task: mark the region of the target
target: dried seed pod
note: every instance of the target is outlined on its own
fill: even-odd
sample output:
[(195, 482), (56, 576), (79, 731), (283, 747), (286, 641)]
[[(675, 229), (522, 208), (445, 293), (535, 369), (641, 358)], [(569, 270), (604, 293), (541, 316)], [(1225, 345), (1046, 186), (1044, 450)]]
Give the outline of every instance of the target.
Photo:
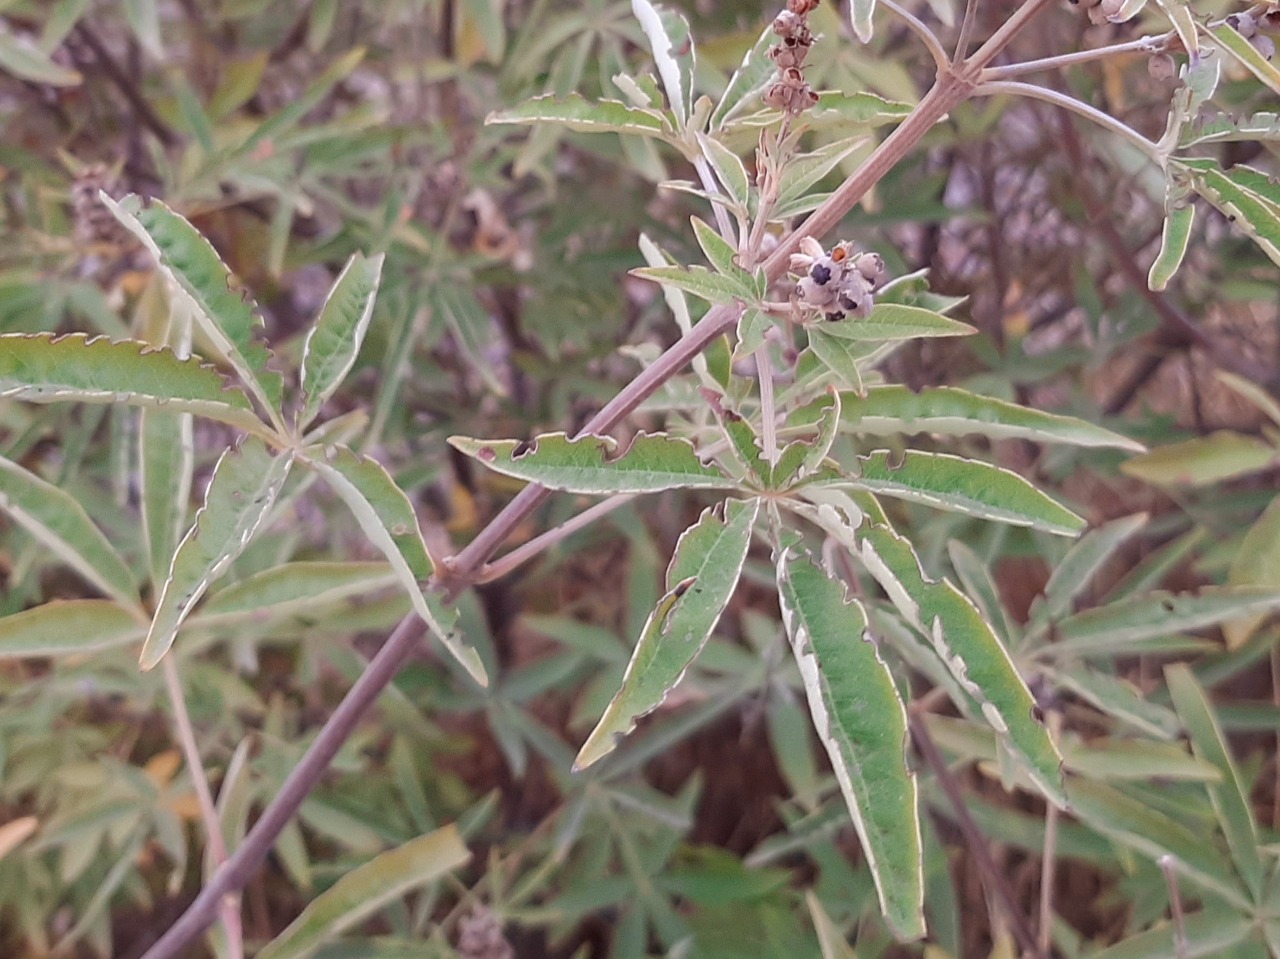
[(799, 16), (806, 16), (819, 6), (820, 0), (788, 0), (787, 5), (787, 10)]
[(788, 10), (784, 10), (778, 14), (773, 23), (773, 32), (782, 38), (809, 39), (811, 35), (805, 18)]
[(867, 282), (873, 286), (877, 285), (883, 277), (885, 272), (885, 264), (883, 258), (878, 253), (870, 252), (864, 252), (854, 259), (853, 266)]
[(1176, 65), (1172, 56), (1167, 53), (1159, 53), (1151, 56), (1147, 61), (1148, 73), (1154, 80), (1165, 81), (1172, 79), (1176, 74)]
[(791, 89), (784, 83), (778, 82), (769, 86), (763, 95), (763, 101), (767, 106), (787, 111), (791, 96)]
[(769, 49), (769, 55), (780, 69), (795, 68), (802, 67), (811, 48), (811, 42), (802, 42), (794, 37), (788, 37)]

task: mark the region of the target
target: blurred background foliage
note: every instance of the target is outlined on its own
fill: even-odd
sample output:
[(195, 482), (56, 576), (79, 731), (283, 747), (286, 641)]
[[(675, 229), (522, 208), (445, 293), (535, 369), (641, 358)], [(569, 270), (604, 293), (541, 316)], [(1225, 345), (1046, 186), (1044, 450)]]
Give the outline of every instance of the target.
[[(1240, 829), (1270, 876), (1280, 816), (1280, 690), (1276, 619), (1200, 616), (1197, 634), (1110, 632), (1087, 620), (1065, 653), (1037, 625), (1037, 607), (1102, 611), (1160, 589), (1242, 584), (1280, 588), (1280, 508), (1276, 504), (1280, 339), (1275, 265), (1221, 216), (1202, 210), (1186, 265), (1166, 293), (1146, 289), (1164, 207), (1163, 177), (1122, 142), (1040, 103), (985, 99), (963, 105), (845, 222), (840, 233), (884, 254), (894, 275), (928, 267), (935, 292), (962, 297), (980, 336), (899, 351), (885, 373), (908, 386), (956, 385), (1097, 421), (1168, 451), (1121, 468), (1122, 454), (973, 440), (955, 441), (1054, 487), (1097, 527), (1089, 562), (1049, 537), (910, 508), (900, 513), (933, 573), (955, 573), (1015, 647), (1088, 790), (1052, 829), (1048, 870), (1044, 803), (1004, 787), (996, 744), (946, 709), (926, 722), (969, 814), (960, 815), (936, 777), (925, 781), (929, 943), (895, 946), (878, 917), (873, 887), (785, 659), (766, 557), (758, 555), (699, 665), (627, 746), (597, 770), (571, 775), (572, 757), (614, 689), (659, 586), (673, 540), (702, 505), (693, 495), (667, 495), (622, 509), (521, 570), (464, 597), (464, 628), (498, 667), (495, 686), (482, 692), (426, 651), (384, 696), (243, 897), (247, 941), (270, 941), (316, 893), (379, 851), (456, 820), (475, 856), (466, 870), (387, 906), (317, 956), (604, 957), (1014, 956), (1006, 916), (986, 899), (967, 827), (973, 823), (1029, 922), (1047, 916), (1058, 955), (1172, 955), (1170, 934), (1136, 935), (1167, 915), (1171, 881), (1199, 911), (1189, 955), (1265, 955), (1275, 931), (1213, 885), (1241, 866)], [(97, 189), (159, 196), (198, 225), (260, 304), (282, 368), (295, 368), (305, 323), (352, 251), (386, 252), (383, 286), (360, 363), (333, 410), (365, 408), (371, 423), (357, 442), (411, 491), (430, 541), (464, 543), (515, 488), (448, 452), (445, 435), (515, 436), (576, 427), (639, 368), (633, 348), (675, 339), (657, 287), (628, 277), (642, 229), (678, 256), (698, 256), (686, 226), (697, 201), (654, 184), (689, 174), (678, 156), (632, 140), (483, 124), (489, 110), (544, 92), (616, 96), (610, 77), (646, 65), (643, 38), (626, 2), (537, 0), (0, 0), (0, 332), (72, 331), (147, 338), (168, 310), (156, 274), (96, 202)], [(136, 957), (199, 887), (204, 843), (161, 683), (127, 649), (64, 659), (0, 659), (0, 955)], [(390, 589), (211, 624), (181, 643), (182, 675), (229, 843), (233, 845), (408, 603)], [(73, 493), (127, 556), (145, 558), (130, 484), (133, 419), (122, 410), (0, 403), (0, 452)], [(814, 14), (825, 38), (808, 74), (815, 86), (916, 101), (933, 67), (898, 22), (887, 18), (867, 48), (854, 43), (838, 8)], [(234, 566), (235, 582), (287, 560), (374, 558), (342, 511), (318, 497), (298, 501)], [(1162, 131), (1172, 87), (1135, 54), (1061, 72), (1055, 83), (1153, 137)], [(683, 2), (699, 41), (701, 86), (718, 90), (776, 10), (756, 2)], [(0, 520), (0, 614), (86, 590), (13, 524)], [(1045, 56), (1163, 29), (1157, 17), (1101, 26), (1066, 5), (1047, 11), (1015, 47), (1019, 58)], [(1243, 115), (1275, 103), (1258, 83), (1230, 73), (1220, 96)], [(1274, 141), (1223, 144), (1219, 159), (1276, 171)], [(223, 439), (221, 426), (197, 427), (197, 489)], [(527, 538), (582, 506), (560, 496), (521, 534)], [(993, 30), (1010, 7), (995, 0), (979, 4), (980, 29)], [(953, 0), (927, 0), (919, 15), (953, 24)], [(1166, 853), (1190, 868), (1170, 879), (1159, 866)], [(1212, 750), (1221, 729), (1235, 765)], [(930, 704), (928, 673), (909, 680)]]

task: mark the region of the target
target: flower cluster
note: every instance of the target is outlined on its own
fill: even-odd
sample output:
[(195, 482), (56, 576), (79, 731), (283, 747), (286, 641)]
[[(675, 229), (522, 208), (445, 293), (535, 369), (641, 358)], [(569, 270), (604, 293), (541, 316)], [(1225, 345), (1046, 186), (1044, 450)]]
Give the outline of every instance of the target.
[(805, 79), (803, 72), (804, 63), (816, 38), (808, 24), (808, 14), (817, 7), (821, 0), (787, 0), (787, 6), (774, 20), (773, 29), (780, 39), (768, 52), (778, 68), (778, 79), (765, 90), (764, 100), (767, 105), (781, 110), (795, 117), (818, 102), (818, 95)]
[(882, 257), (874, 252), (855, 253), (851, 244), (842, 240), (829, 251), (825, 251), (817, 240), (807, 237), (800, 242), (800, 252), (791, 255), (789, 266), (791, 274), (797, 278), (796, 288), (792, 296), (792, 303), (801, 314), (816, 314), (829, 321), (842, 320), (848, 316), (867, 317), (874, 304), (874, 292), (884, 277), (885, 267)]

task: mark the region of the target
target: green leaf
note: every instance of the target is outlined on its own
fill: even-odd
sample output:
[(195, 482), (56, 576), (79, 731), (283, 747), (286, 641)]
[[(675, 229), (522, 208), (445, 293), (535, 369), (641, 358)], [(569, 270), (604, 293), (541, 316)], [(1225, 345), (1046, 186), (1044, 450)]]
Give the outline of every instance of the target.
[(840, 91), (822, 91), (819, 96), (819, 101), (806, 114), (807, 123), (815, 128), (833, 128), (845, 130), (852, 126), (874, 127), (901, 121), (910, 115), (914, 108), (913, 104), (888, 99), (869, 92), (847, 93)]
[(760, 501), (726, 501), (718, 508), (707, 508), (696, 524), (685, 531), (679, 539), (666, 576), (667, 591), (646, 623), (618, 690), (576, 758), (575, 769), (585, 769), (615, 749), (618, 739), (634, 729), (636, 720), (660, 706), (704, 646), (736, 586), (745, 560)]
[(287, 563), (263, 571), (222, 589), (208, 599), (191, 621), (192, 626), (221, 625), (228, 621), (243, 618), (263, 619), (289, 615), (302, 615), (349, 597), (364, 595), (397, 584), (398, 580), (391, 566), (383, 562), (348, 562), (300, 561)]
[(185, 528), (194, 464), (194, 444), (191, 415), (183, 413), (172, 413), (162, 408), (144, 409), (139, 416), (139, 478), (142, 521), (146, 535), (152, 580), (157, 587), (165, 581), (181, 532)]
[(747, 105), (759, 106), (758, 96), (776, 73), (776, 65), (767, 52), (775, 43), (777, 36), (770, 25), (764, 29), (752, 48), (748, 50), (739, 66), (730, 79), (710, 118), (710, 129), (719, 130)]
[(1121, 678), (1082, 667), (1071, 667), (1055, 674), (1061, 684), (1103, 712), (1159, 739), (1172, 739), (1178, 732), (1178, 718), (1167, 708), (1146, 700), (1136, 687)]
[(0, 32), (0, 69), (20, 79), (37, 84), (64, 87), (77, 86), (83, 81), (82, 75), (76, 71), (58, 65), (45, 53), (33, 45), (25, 43), (5, 30)]
[(1085, 526), (1084, 520), (1061, 505), (1014, 472), (982, 462), (948, 454), (910, 450), (904, 453), (900, 463), (893, 463), (891, 451), (883, 450), (858, 458), (857, 471), (845, 477), (845, 481), (874, 493), (921, 503), (936, 508), (1070, 536), (1079, 533)]
[(1226, 21), (1207, 27), (1209, 32), (1225, 51), (1244, 66), (1275, 93), (1280, 93), (1280, 70), (1249, 43), (1250, 42)]
[(1090, 959), (1166, 959), (1176, 955), (1183, 959), (1210, 959), (1235, 954), (1228, 951), (1248, 938), (1254, 933), (1254, 920), (1247, 914), (1234, 909), (1214, 908), (1189, 913), (1184, 917), (1185, 951), (1179, 953), (1175, 941), (1175, 926), (1170, 922), (1163, 921), (1154, 928), (1127, 938), (1116, 944), (1091, 955)]
[(863, 341), (888, 341), (930, 337), (962, 336), (975, 334), (977, 330), (968, 324), (948, 318), (938, 313), (918, 307), (887, 303), (876, 304), (869, 316), (822, 323), (816, 327), (831, 335), (847, 339)]
[(1162, 231), (1161, 244), (1158, 254), (1149, 271), (1148, 278), (1148, 288), (1154, 291), (1161, 291), (1167, 288), (1169, 282), (1180, 266), (1188, 248), (1196, 210), (1192, 204), (1166, 210)]
[(869, 140), (867, 135), (858, 135), (826, 144), (812, 152), (796, 154), (784, 167), (777, 203), (779, 209), (786, 208), (805, 194), (841, 162)]
[(1230, 115), (1222, 114), (1194, 123), (1185, 128), (1179, 143), (1180, 147), (1207, 143), (1237, 141), (1280, 141), (1280, 114), (1273, 112), (1260, 112), (1235, 120)]
[(1158, 448), (1129, 460), (1121, 465), (1122, 471), (1130, 476), (1160, 485), (1204, 486), (1266, 469), (1280, 457), (1276, 449), (1261, 439), (1227, 430), (1220, 430), (1205, 436)]
[(695, 50), (687, 21), (681, 14), (661, 4), (651, 3), (647, 0), (631, 0), (632, 10), (648, 40), (655, 64), (667, 94), (669, 105), (680, 128), (684, 127), (693, 110), (693, 77), (695, 65)]
[(1149, 517), (1145, 512), (1110, 522), (1090, 532), (1075, 544), (1054, 570), (1042, 594), (1033, 604), (1030, 611), (1027, 634), (1029, 640), (1039, 637), (1047, 629), (1050, 622), (1059, 618), (1070, 609), (1072, 601), (1088, 587), (1093, 578), (1118, 548), (1144, 525)]
[(850, 20), (853, 31), (860, 42), (867, 43), (873, 38), (873, 18), (875, 7), (875, 0), (851, 0), (849, 11)]
[(98, 404), (115, 403), (187, 412), (224, 422), (248, 431), (262, 431), (263, 425), (242, 390), (227, 385), (220, 373), (195, 358), (181, 359), (167, 348), (154, 348), (140, 341), (109, 342), (105, 337), (89, 338), (81, 333), (54, 337), (50, 334), (0, 334), (0, 397), (39, 403), (70, 401)]
[(334, 87), (354, 71), (364, 58), (365, 51), (364, 47), (353, 47), (336, 60), (299, 94), (289, 100), (284, 107), (261, 123), (245, 140), (242, 144), (231, 152), (231, 158), (251, 157), (260, 146), (265, 144), (275, 146), (277, 140), (298, 124), (327, 97)]
[(145, 634), (146, 624), (133, 613), (111, 600), (69, 600), (51, 602), (0, 619), (0, 659), (8, 658), (77, 655), (139, 642)]
[(1280, 185), (1265, 173), (1240, 164), (1224, 172), (1211, 160), (1179, 159), (1176, 163), (1188, 172), (1192, 187), (1231, 220), (1257, 243), (1272, 261), (1280, 265)]
[[(1077, 418), (1044, 412), (952, 387), (925, 388), (916, 393), (906, 386), (870, 386), (863, 395), (843, 394), (841, 429), (861, 435), (886, 435), (926, 433), (955, 436), (977, 434), (994, 439), (1016, 438), (1089, 447), (1114, 447), (1141, 452), (1146, 448), (1135, 441)], [(809, 422), (816, 418), (817, 412), (807, 408), (793, 415), (797, 422)]]
[(688, 441), (663, 434), (648, 434), (641, 432), (620, 452), (616, 441), (606, 436), (586, 436), (572, 440), (563, 433), (542, 434), (531, 441), (502, 440), (490, 441), (461, 437), (449, 437), (450, 445), (497, 472), (566, 492), (606, 494), (655, 492), (679, 487), (722, 489), (734, 488), (735, 483), (718, 469), (701, 462), (693, 446)]
[(715, 139), (699, 132), (697, 139), (703, 153), (715, 172), (719, 181), (737, 208), (744, 213), (748, 208), (750, 197), (750, 181), (745, 167), (741, 159), (732, 151)]
[(821, 411), (813, 438), (791, 441), (780, 453), (777, 462), (769, 472), (769, 487), (777, 489), (783, 488), (795, 482), (800, 481), (822, 469), (838, 432), (841, 404), (839, 392), (833, 389), (818, 399), (818, 407)]
[(1248, 903), (1227, 865), (1211, 843), (1205, 842), (1204, 837), (1159, 811), (1111, 786), (1090, 779), (1073, 778), (1068, 781), (1067, 792), (1072, 813), (1090, 827), (1121, 845), (1134, 850), (1156, 862), (1166, 855), (1176, 860), (1177, 871), (1241, 907), (1248, 909)]
[(1087, 644), (1094, 648), (1113, 643), (1131, 643), (1138, 640), (1205, 628), (1236, 617), (1280, 609), (1280, 590), (1249, 587), (1226, 588), (1204, 587), (1197, 593), (1172, 594), (1165, 592), (1151, 593), (1076, 614), (1061, 621), (1054, 632), (1060, 641)]
[(899, 939), (915, 939), (924, 936), (922, 855), (915, 775), (906, 766), (907, 714), (891, 675), (867, 629), (866, 614), (858, 601), (846, 601), (845, 587), (794, 549), (783, 549), (779, 557), (777, 575), (783, 618), (804, 684), (815, 728), (830, 758), (876, 884), (882, 912)]
[(231, 284), (231, 274), (210, 243), (184, 218), (154, 198), (146, 206), (140, 197), (132, 194), (117, 203), (101, 192), (100, 200), (109, 207), (121, 223), (143, 243), (182, 296), (188, 300), (200, 330), (239, 375), (247, 389), (274, 415), (281, 409), (282, 376), (268, 368), (269, 352), (256, 338), (263, 324), (251, 305)]
[(384, 259), (382, 254), (367, 258), (359, 253), (352, 256), (335, 282), (315, 324), (307, 335), (301, 365), (301, 384), (305, 399), (298, 423), (300, 430), (307, 426), (350, 371), (359, 352), (372, 315)]
[(140, 659), (141, 668), (148, 670), (154, 667), (172, 646), (178, 631), (213, 581), (222, 576), (261, 527), (287, 478), (293, 459), (291, 452), (274, 455), (259, 439), (248, 437), (236, 448), (227, 449), (218, 460), (192, 527), (177, 548), (161, 592)]
[[(1228, 575), (1228, 586), (1254, 586), (1280, 590), (1280, 497), (1276, 497), (1246, 533), (1232, 560)], [(1229, 646), (1233, 648), (1243, 645), (1265, 618), (1264, 614), (1255, 614), (1226, 622), (1223, 627)]]
[(660, 283), (665, 287), (670, 286), (717, 304), (723, 304), (738, 300), (753, 302), (756, 298), (752, 286), (735, 277), (714, 273), (702, 267), (695, 266), (687, 269), (675, 266), (637, 268), (629, 271), (634, 275)]
[(663, 136), (667, 131), (667, 124), (661, 113), (655, 110), (632, 107), (615, 100), (589, 101), (576, 94), (561, 98), (551, 95), (536, 97), (511, 108), (490, 113), (485, 120), (486, 125), (497, 124), (550, 124), (585, 133), (628, 133), (649, 136)]
[(493, 341), (493, 319), (468, 284), (451, 282), (434, 284), (427, 297), (434, 315), (442, 317), (455, 338), (456, 343), (490, 391), (499, 396), (507, 395), (507, 387), (493, 369), (493, 364), (485, 355)]
[(1158, 5), (1171, 22), (1185, 50), (1194, 61), (1200, 59), (1200, 54), (1196, 21), (1186, 0), (1157, 0)]
[(824, 366), (833, 373), (839, 386), (851, 391), (844, 395), (856, 398), (861, 395), (864, 389), (859, 363), (867, 358), (870, 352), (855, 341), (830, 334), (826, 329), (827, 324), (808, 328), (809, 349)]
[(451, 654), (481, 686), (488, 685), (487, 675), (479, 655), (455, 629), (457, 611), (446, 606), (437, 591), (426, 584), (435, 573), (435, 565), (426, 548), (412, 503), (381, 465), (371, 458), (362, 457), (345, 447), (333, 445), (322, 448), (312, 446), (304, 451), (304, 462), (317, 471), (351, 511), (365, 534), (390, 562), (418, 614)]
[(134, 575), (111, 543), (91, 519), (81, 504), (69, 494), (15, 463), (0, 456), (0, 509), (57, 557), (98, 589), (127, 607), (137, 605), (138, 597)]
[(750, 283), (750, 276), (735, 263), (737, 252), (732, 245), (703, 220), (695, 216), (690, 219), (697, 241), (707, 259), (718, 273), (730, 277), (746, 288)]
[(1225, 836), (1235, 864), (1255, 902), (1261, 901), (1265, 868), (1259, 854), (1259, 838), (1250, 803), (1249, 793), (1232, 758), (1224, 736), (1207, 696), (1186, 664), (1171, 664), (1165, 667), (1165, 676), (1174, 707), (1188, 733), (1194, 754), (1217, 768), (1222, 776), (1220, 782), (1207, 784), (1210, 799)]
[(435, 881), (466, 863), (471, 855), (453, 824), (414, 839), (390, 851), (381, 854), (343, 876), (330, 888), (311, 901), (295, 921), (257, 953), (257, 959), (302, 959), (313, 954), (318, 948), (410, 891)]
[(889, 528), (864, 522), (860, 529), (859, 558), (884, 589), (905, 618), (931, 640), (938, 655), (959, 684), (980, 704), (983, 716), (1025, 768), (1032, 781), (1057, 805), (1064, 806), (1060, 755), (1043, 725), (1035, 719), (1035, 700), (992, 629), (969, 600), (949, 580), (932, 581), (926, 577), (910, 544)]

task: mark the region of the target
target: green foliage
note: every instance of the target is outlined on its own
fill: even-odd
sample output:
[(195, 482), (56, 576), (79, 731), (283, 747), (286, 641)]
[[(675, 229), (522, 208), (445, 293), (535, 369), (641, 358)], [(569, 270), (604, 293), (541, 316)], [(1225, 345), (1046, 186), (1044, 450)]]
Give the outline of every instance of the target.
[[(954, 876), (956, 837), (978, 831), (1035, 861), (1036, 874), (1087, 871), (1098, 900), (1013, 915), (990, 875), (981, 875), (1002, 929), (1044, 925), (1060, 955), (1280, 955), (1273, 822), (1260, 813), (1269, 757), (1238, 730), (1276, 734), (1280, 721), (1269, 702), (1233, 702), (1226, 679), (1262, 670), (1277, 637), (1279, 408), (1265, 361), (1239, 362), (1196, 324), (1218, 311), (1259, 311), (1272, 300), (1280, 227), (1275, 117), (1265, 96), (1280, 88), (1256, 13), (1225, 22), (1167, 0), (1098, 9), (1114, 23), (1140, 19), (1153, 40), (1121, 45), (1100, 84), (1091, 53), (1041, 98), (1103, 125), (1088, 142), (1134, 199), (1111, 210), (1090, 197), (1099, 166), (1080, 154), (1048, 182), (1062, 150), (1080, 150), (1074, 126), (1014, 181), (1033, 127), (1002, 99), (932, 113), (922, 86), (940, 72), (902, 38), (976, 23), (940, 2), (917, 11), (911, 32), (872, 29), (899, 12), (856, 0), (843, 12), (819, 6), (804, 34), (772, 9), (726, 11), (633, 1), (369, 4), (319, 1), (286, 21), (263, 1), (8, 4), (0, 24), (0, 71), (22, 82), (0, 105), (6, 251), (0, 253), (0, 953), (128, 955), (269, 819), (311, 742), (328, 768), (270, 844), (274, 851), (268, 908), (223, 902), (207, 950), (220, 956), (475, 956), (477, 940), (570, 956), (963, 956), (993, 930), (986, 899)], [(1254, 419), (1168, 418), (1098, 388), (1148, 339), (1162, 352), (1193, 344)], [(1134, 50), (1187, 56), (1156, 143), (1090, 104), (1122, 101), (1138, 112), (1154, 95), (1127, 67)], [(867, 277), (867, 300), (835, 308), (810, 265), (845, 263), (840, 283)], [(386, 636), (416, 635), (416, 619), (439, 643), (387, 675)], [(1028, 92), (1007, 79), (1060, 66), (985, 59), (987, 92)], [(1081, 208), (1116, 225), (1106, 253), (1064, 226)], [(539, 513), (497, 502), (527, 483), (566, 494)], [(1063, 230), (979, 250), (1012, 222)], [(921, 161), (878, 146), (878, 128), (914, 144), (928, 129)], [(812, 90), (804, 109), (778, 109), (777, 83)], [(883, 254), (887, 286), (847, 235)], [(1028, 191), (1034, 215), (1003, 216)]]

